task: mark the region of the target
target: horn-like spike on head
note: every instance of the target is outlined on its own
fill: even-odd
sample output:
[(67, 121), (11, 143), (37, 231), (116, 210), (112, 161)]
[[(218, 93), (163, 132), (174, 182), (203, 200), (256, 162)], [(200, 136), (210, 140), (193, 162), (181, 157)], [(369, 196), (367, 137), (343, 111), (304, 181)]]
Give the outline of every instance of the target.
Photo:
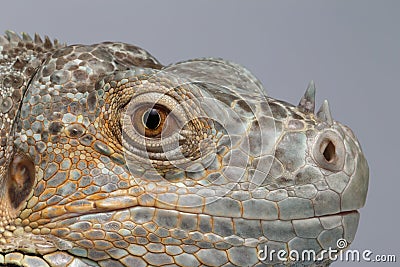
[(312, 79), (309, 84), (305, 93), (301, 99), (297, 107), (298, 107), (298, 109), (306, 113), (314, 113), (315, 107), (315, 95), (316, 91), (314, 82)]
[(40, 36), (36, 33), (35, 32), (34, 40), (36, 44), (42, 44), (43, 42)]
[(22, 32), (22, 36), (23, 40), (28, 42), (32, 42), (32, 38), (27, 34), (28, 33)]
[(17, 42), (21, 41), (21, 39), (15, 32), (8, 30), (5, 33), (7, 37), (10, 42)]
[(323, 121), (329, 123), (327, 124), (331, 125), (333, 124), (333, 120), (331, 114), (329, 104), (327, 100), (324, 100), (324, 101), (316, 115), (317, 117), (318, 118)]
[(47, 36), (45, 36), (44, 48), (45, 47), (47, 49), (51, 49), (53, 45), (49, 37)]

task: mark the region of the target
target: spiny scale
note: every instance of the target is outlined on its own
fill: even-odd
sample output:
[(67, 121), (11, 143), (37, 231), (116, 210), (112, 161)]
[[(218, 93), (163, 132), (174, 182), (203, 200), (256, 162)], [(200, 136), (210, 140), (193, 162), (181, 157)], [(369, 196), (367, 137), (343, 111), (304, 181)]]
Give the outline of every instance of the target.
[[(311, 80), (308, 86), (306, 91), (300, 101), (297, 107), (301, 111), (305, 113), (310, 113), (310, 114), (314, 113), (315, 109), (315, 97), (316, 91), (315, 84), (313, 80)], [(333, 120), (331, 114), (329, 104), (327, 100), (324, 100), (323, 104), (321, 106), (316, 115), (316, 117), (323, 121), (328, 123), (328, 125), (332, 125), (333, 124)]]
[(55, 38), (52, 42), (51, 39), (47, 36), (45, 36), (45, 41), (43, 42), (42, 38), (36, 33), (35, 32), (34, 39), (28, 34), (24, 32), (21, 33), (21, 36), (16, 33), (13, 31), (8, 30), (5, 32), (5, 36), (0, 36), (0, 44), (5, 44), (11, 42), (22, 42), (20, 41), (27, 42), (33, 42), (37, 44), (44, 44), (45, 49), (50, 49), (54, 47), (66, 46), (66, 43), (60, 44), (60, 42), (56, 39)]
[(328, 100), (324, 100), (324, 101), (316, 115), (317, 115), (317, 118), (328, 123), (328, 125), (332, 125), (333, 124), (333, 120), (331, 114)]
[(306, 113), (314, 113), (315, 107), (315, 95), (316, 91), (314, 82), (315, 81), (311, 80), (305, 93), (301, 99), (298, 105), (299, 110)]

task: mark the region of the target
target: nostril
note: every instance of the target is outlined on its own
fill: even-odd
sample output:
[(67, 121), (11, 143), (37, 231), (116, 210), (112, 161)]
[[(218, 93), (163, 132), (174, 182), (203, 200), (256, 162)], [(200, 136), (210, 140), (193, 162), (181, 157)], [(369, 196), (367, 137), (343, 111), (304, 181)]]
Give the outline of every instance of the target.
[(323, 155), (326, 160), (326, 161), (331, 163), (335, 158), (336, 156), (335, 145), (330, 141), (329, 140), (326, 146), (323, 151)]
[(339, 134), (332, 130), (327, 130), (319, 134), (315, 141), (313, 148), (313, 157), (316, 163), (321, 167), (327, 170), (336, 172), (343, 169), (344, 163), (346, 157), (346, 153), (345, 148), (342, 137)]

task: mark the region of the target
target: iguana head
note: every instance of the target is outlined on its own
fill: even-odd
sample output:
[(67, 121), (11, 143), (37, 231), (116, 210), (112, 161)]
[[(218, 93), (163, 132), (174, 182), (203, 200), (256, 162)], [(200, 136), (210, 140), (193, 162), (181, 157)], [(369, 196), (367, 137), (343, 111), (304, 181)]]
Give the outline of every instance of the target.
[[(119, 43), (105, 43), (91, 46), (80, 45), (58, 48), (46, 57), (32, 77), (25, 82), (17, 112), (5, 138), (7, 154), (1, 171), (0, 247), (8, 263), (34, 262), (46, 264), (108, 266), (112, 264), (135, 266), (175, 264), (181, 266), (219, 266), (229, 262), (241, 266), (261, 262), (265, 247), (287, 251), (311, 249), (318, 253), (329, 247), (337, 248), (336, 240), (343, 239), (353, 242), (359, 218), (357, 210), (364, 205), (368, 186), (368, 167), (358, 142), (350, 129), (332, 119), (327, 102), (314, 115), (314, 84), (310, 85), (297, 107), (267, 96), (259, 81), (240, 65), (218, 59), (200, 59), (183, 62), (164, 67), (143, 49)], [(277, 264), (280, 260), (274, 257), (264, 261)], [(4, 126), (8, 115), (2, 115)]]

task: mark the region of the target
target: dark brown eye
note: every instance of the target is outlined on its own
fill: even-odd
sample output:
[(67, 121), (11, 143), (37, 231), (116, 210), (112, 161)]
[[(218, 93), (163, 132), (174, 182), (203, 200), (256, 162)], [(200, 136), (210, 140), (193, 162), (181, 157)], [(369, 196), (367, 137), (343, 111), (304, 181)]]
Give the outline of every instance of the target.
[(9, 177), (7, 187), (8, 185), (8, 193), (9, 199), (13, 208), (17, 209), (26, 199), (29, 195), (33, 187), (35, 179), (35, 168), (33, 163), (28, 157), (18, 154), (14, 155), (13, 159), (9, 167)]
[(149, 107), (143, 106), (145, 107), (140, 107), (136, 109), (136, 110), (132, 116), (132, 122), (135, 128), (140, 134), (150, 138), (161, 137), (161, 134), (165, 125), (166, 119), (168, 115), (168, 111), (163, 108), (164, 107), (156, 106)]

